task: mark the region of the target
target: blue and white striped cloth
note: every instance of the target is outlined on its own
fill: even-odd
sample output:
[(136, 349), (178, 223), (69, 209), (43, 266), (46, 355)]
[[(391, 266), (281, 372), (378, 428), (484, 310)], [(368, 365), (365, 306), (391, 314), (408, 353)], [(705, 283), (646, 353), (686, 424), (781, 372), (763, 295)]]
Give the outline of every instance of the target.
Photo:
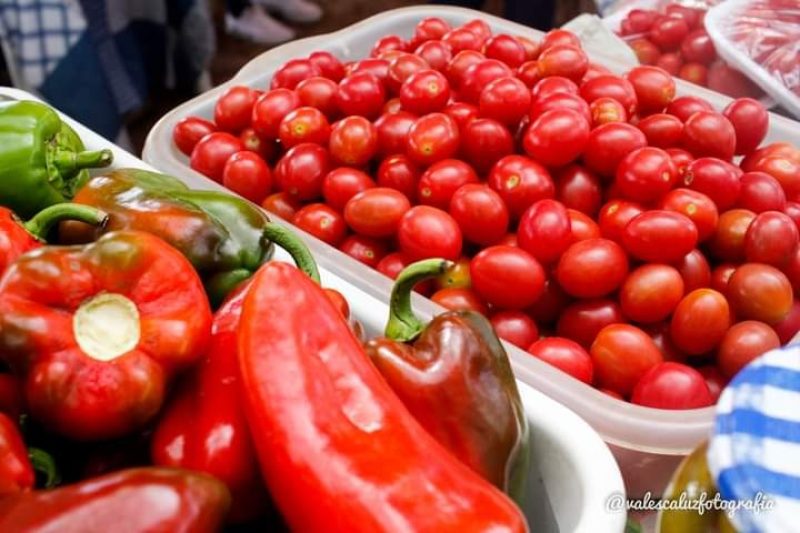
[(768, 352), (743, 369), (731, 382), (721, 396), (718, 404), (714, 432), (708, 448), (708, 464), (722, 498), (742, 502), (753, 502), (762, 497), (772, 504), (770, 509), (741, 507), (729, 518), (739, 532), (779, 532), (800, 531), (800, 344)]

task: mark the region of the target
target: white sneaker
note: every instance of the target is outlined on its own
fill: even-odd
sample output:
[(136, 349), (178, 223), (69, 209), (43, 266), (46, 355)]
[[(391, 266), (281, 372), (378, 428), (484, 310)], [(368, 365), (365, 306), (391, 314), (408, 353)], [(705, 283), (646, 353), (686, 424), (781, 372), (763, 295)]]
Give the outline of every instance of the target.
[(270, 16), (257, 6), (249, 6), (237, 17), (233, 17), (230, 13), (226, 13), (225, 19), (226, 33), (250, 40), (261, 44), (272, 45), (292, 40), (296, 37), (295, 32)]
[(277, 13), (285, 19), (290, 22), (307, 24), (316, 22), (320, 20), (323, 14), (322, 8), (318, 5), (308, 0), (255, 0), (255, 2), (272, 11)]

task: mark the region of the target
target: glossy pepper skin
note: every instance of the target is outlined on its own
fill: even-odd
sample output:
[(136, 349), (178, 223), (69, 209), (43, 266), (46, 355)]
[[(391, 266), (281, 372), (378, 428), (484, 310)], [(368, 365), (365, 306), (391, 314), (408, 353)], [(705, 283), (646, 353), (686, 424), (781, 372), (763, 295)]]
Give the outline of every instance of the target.
[(101, 228), (73, 222), (62, 224), (61, 237), (68, 242), (89, 242), (105, 232), (126, 229), (146, 231), (159, 236), (181, 251), (195, 267), (204, 280), (213, 306), (217, 307), (232, 290), (272, 256), (273, 249), (272, 240), (285, 248), (292, 244), (280, 240), (282, 227), (270, 221), (263, 210), (243, 199), (215, 191), (195, 191), (171, 176), (135, 169), (121, 169), (90, 179), (76, 195), (74, 201), (101, 209), (109, 214), (108, 224)]
[(112, 161), (112, 154), (109, 150), (87, 151), (74, 131), (65, 124), (54, 110), (46, 105), (35, 101), (0, 102), (0, 204), (9, 208), (21, 216), (26, 218), (51, 205), (63, 202), (71, 198), (74, 192), (89, 176), (85, 169), (108, 166)]
[(0, 280), (0, 354), (23, 383), (25, 401), (31, 415), (48, 429), (77, 440), (99, 440), (123, 436), (143, 427), (160, 410), (168, 381), (175, 372), (199, 360), (206, 347), (210, 333), (211, 313), (201, 282), (193, 268), (179, 252), (160, 239), (146, 232), (112, 232), (87, 246), (47, 246), (23, 255), (6, 272)]
[[(165, 409), (154, 432), (151, 444), (151, 454), (154, 465), (180, 467), (211, 474), (226, 484), (232, 494), (232, 505), (229, 522), (245, 522), (262, 514), (267, 510), (270, 499), (261, 477), (241, 398), (241, 384), (236, 337), (242, 306), (250, 282), (245, 282), (238, 287), (215, 313), (208, 351)], [(296, 264), (313, 280), (319, 284), (319, 274), (311, 253), (296, 237), (297, 242), (291, 251)]]
[(24, 253), (44, 245), (46, 237), (52, 228), (61, 221), (68, 220), (77, 220), (96, 227), (102, 227), (107, 220), (107, 215), (100, 210), (87, 206), (69, 203), (60, 203), (45, 208), (27, 222), (23, 222), (16, 217), (13, 212), (6, 208), (0, 206), (0, 274), (6, 270), (8, 266)]
[(35, 473), (28, 456), (28, 452), (16, 425), (12, 419), (5, 414), (0, 413), (0, 497), (25, 491), (30, 490), (34, 487), (35, 479)]
[(238, 334), (239, 357), (246, 411), (264, 480), (291, 530), (339, 532), (382, 531), (390, 532), (433, 531), (527, 531), (523, 515), (512, 501), (446, 451), (414, 419), (372, 365), (348, 324), (323, 290), (300, 271), (284, 263), (270, 262), (257, 271), (244, 301)]
[(73, 533), (106, 533), (112, 531), (190, 533), (211, 533), (219, 530), (229, 503), (229, 494), (224, 484), (207, 475), (179, 470), (153, 467), (123, 470), (53, 490), (29, 492), (0, 499), (0, 531), (20, 533), (46, 532)]
[(480, 314), (469, 311), (453, 311), (442, 313), (425, 326), (414, 316), (411, 306), (411, 291), (418, 282), (441, 274), (448, 268), (448, 262), (432, 258), (409, 265), (399, 274), (392, 293), (389, 319), (384, 337), (368, 341), (365, 350), (387, 382), (422, 426), (438, 441), (469, 467), (499, 488), (505, 491), (521, 505), (524, 499), (530, 452), (528, 423), (507, 355), (488, 320)]

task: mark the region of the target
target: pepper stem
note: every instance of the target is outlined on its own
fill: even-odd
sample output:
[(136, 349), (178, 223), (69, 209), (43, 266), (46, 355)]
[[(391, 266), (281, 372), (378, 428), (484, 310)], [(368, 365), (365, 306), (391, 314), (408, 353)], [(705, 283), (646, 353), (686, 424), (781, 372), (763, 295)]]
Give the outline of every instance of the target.
[(60, 203), (48, 207), (39, 212), (32, 218), (23, 224), (24, 228), (35, 237), (40, 240), (44, 240), (54, 225), (63, 220), (74, 220), (97, 226), (104, 226), (108, 219), (108, 215), (102, 211), (87, 205), (76, 204), (72, 203)]
[(56, 152), (53, 159), (55, 165), (62, 174), (70, 173), (80, 169), (105, 167), (111, 164), (113, 160), (113, 153), (108, 149), (103, 149), (98, 151), (89, 151), (73, 152), (64, 150)]
[(280, 247), (287, 251), (294, 261), (299, 269), (306, 273), (312, 280), (319, 284), (320, 282), (320, 277), (317, 265), (309, 249), (306, 245), (298, 236), (288, 229), (280, 225), (273, 222), (268, 222), (264, 229), (264, 236)]
[(60, 482), (60, 476), (53, 457), (48, 453), (38, 448), (30, 447), (28, 450), (29, 459), (34, 470), (43, 474), (45, 478), (44, 488), (51, 488)]
[(452, 266), (452, 262), (442, 259), (427, 259), (410, 264), (402, 270), (396, 279), (391, 295), (389, 317), (384, 334), (387, 338), (403, 342), (411, 341), (418, 336), (424, 327), (423, 323), (414, 315), (411, 303), (411, 293), (415, 285), (419, 282), (439, 275)]

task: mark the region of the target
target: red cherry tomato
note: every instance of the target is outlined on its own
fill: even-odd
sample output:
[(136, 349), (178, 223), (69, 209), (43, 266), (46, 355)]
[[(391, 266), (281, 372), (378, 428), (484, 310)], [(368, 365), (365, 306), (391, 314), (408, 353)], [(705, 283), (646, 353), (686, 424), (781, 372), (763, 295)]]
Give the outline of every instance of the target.
[(381, 259), (387, 254), (387, 244), (377, 239), (361, 235), (351, 235), (344, 240), (339, 246), (339, 250), (372, 268), (376, 268)]
[(307, 205), (296, 212), (293, 218), (292, 223), (302, 230), (333, 246), (338, 246), (346, 236), (347, 229), (344, 217), (325, 204), (316, 203)]
[(672, 189), (678, 179), (678, 173), (676, 165), (665, 151), (655, 147), (645, 147), (636, 150), (627, 155), (620, 163), (617, 168), (615, 183), (619, 192), (623, 197), (636, 202), (650, 203), (659, 199)]
[(783, 211), (787, 205), (785, 192), (778, 181), (767, 173), (757, 172), (746, 172), (739, 179), (741, 187), (740, 193), (737, 202), (736, 206), (758, 213), (770, 210)]
[(331, 157), (339, 164), (351, 166), (362, 166), (369, 162), (377, 151), (378, 143), (378, 135), (375, 126), (362, 116), (349, 116), (333, 124), (330, 134), (329, 148)]
[(527, 157), (519, 155), (509, 155), (498, 161), (490, 171), (488, 179), (489, 186), (499, 194), (506, 204), (512, 217), (518, 218), (534, 203), (542, 199), (553, 198), (555, 191), (553, 181), (548, 171), (537, 162)]
[(527, 58), (527, 53), (521, 42), (515, 37), (505, 34), (499, 34), (489, 38), (484, 44), (483, 53), (487, 58), (499, 60), (513, 68), (517, 67), (523, 63)]
[(628, 114), (619, 102), (612, 98), (602, 97), (593, 101), (590, 105), (590, 112), (592, 120), (592, 128), (611, 122), (627, 122), (628, 118)]
[(629, 47), (633, 50), (640, 64), (645, 65), (655, 65), (661, 57), (661, 53), (658, 47), (647, 39), (641, 38), (628, 42)]
[(205, 136), (197, 143), (192, 151), (190, 159), (190, 167), (195, 170), (218, 182), (222, 181), (224, 168), (229, 158), (234, 154), (243, 151), (244, 147), (239, 138), (232, 135), (226, 132), (214, 132)]
[(261, 207), (287, 221), (292, 221), (293, 218), (296, 212), (301, 206), (298, 201), (291, 197), (286, 192), (277, 192), (266, 197), (261, 203)]
[(523, 138), (523, 146), (526, 153), (547, 166), (563, 166), (573, 161), (583, 153), (589, 138), (589, 124), (585, 117), (570, 109), (559, 109), (545, 112), (530, 125)]
[(688, 62), (683, 64), (678, 72), (678, 77), (691, 83), (702, 86), (707, 86), (707, 81), (708, 69), (703, 65), (699, 63)]
[(474, 105), (462, 102), (453, 102), (443, 109), (443, 112), (452, 118), (456, 123), (460, 132), (463, 134), (467, 125), (479, 117), (479, 109)]
[(633, 321), (647, 324), (659, 322), (667, 318), (672, 312), (684, 296), (684, 284), (680, 273), (673, 267), (661, 264), (646, 264), (636, 269), (630, 273), (621, 287), (619, 298), (623, 313)]
[(382, 187), (388, 187), (397, 190), (405, 195), (412, 203), (416, 198), (417, 185), (420, 174), (418, 168), (406, 155), (398, 154), (389, 157), (383, 160), (378, 168), (377, 175), (377, 183)]
[(357, 73), (368, 73), (373, 75), (380, 81), (382, 88), (388, 88), (394, 91), (399, 87), (399, 83), (390, 74), (390, 68), (393, 63), (395, 58), (400, 56), (412, 58), (415, 64), (422, 65), (421, 59), (406, 53), (398, 51), (391, 51), (385, 53), (383, 57), (379, 58), (366, 58), (351, 64), (347, 70), (347, 74), (350, 75)]
[(513, 76), (513, 72), (506, 64), (496, 60), (490, 59), (485, 59), (477, 63), (470, 65), (463, 74), (459, 88), (459, 92), (461, 99), (469, 103), (478, 104), (481, 94), (486, 86), (490, 83), (499, 79)]
[(408, 132), (416, 119), (416, 116), (405, 111), (400, 111), (393, 113), (383, 114), (374, 123), (376, 130), (378, 141), (378, 154), (384, 157), (396, 154), (404, 154), (406, 149), (407, 139)]
[(735, 98), (744, 97), (758, 97), (763, 94), (760, 88), (751, 80), (739, 71), (732, 68), (723, 61), (714, 62), (709, 68), (708, 77), (708, 87), (712, 90), (726, 94), (731, 97)]
[(423, 19), (415, 26), (414, 39), (421, 42), (432, 40), (441, 39), (451, 28), (449, 24), (441, 18), (435, 17), (428, 17)]
[(694, 113), (702, 111), (713, 112), (714, 110), (710, 103), (698, 97), (692, 96), (682, 96), (674, 99), (667, 107), (666, 113), (675, 116), (685, 123)]
[(346, 115), (359, 115), (371, 119), (376, 118), (380, 113), (386, 99), (385, 91), (382, 83), (375, 75), (365, 71), (353, 73), (340, 81), (335, 100), (340, 111)]
[(684, 19), (691, 30), (702, 23), (702, 19), (704, 16), (705, 10), (696, 8), (689, 7), (678, 4), (671, 4), (666, 6), (665, 11), (667, 15)]
[(442, 38), (443, 41), (451, 47), (454, 53), (458, 53), (462, 51), (477, 51), (481, 49), (483, 43), (483, 39), (470, 30), (463, 28), (455, 28), (447, 32)]
[(303, 81), (298, 84), (295, 91), (300, 101), (301, 105), (315, 108), (322, 112), (329, 119), (334, 118), (338, 111), (336, 104), (335, 98), (338, 87), (336, 83), (330, 79), (321, 77), (314, 77)]
[(501, 311), (493, 314), (490, 320), (493, 327), (498, 337), (524, 350), (539, 339), (538, 329), (534, 321), (527, 315), (520, 311)]
[(711, 394), (713, 400), (716, 404), (720, 396), (722, 391), (727, 384), (727, 380), (722, 375), (715, 365), (707, 365), (697, 368), (697, 369), (704, 378)]
[(739, 180), (741, 173), (734, 165), (716, 158), (702, 157), (693, 161), (687, 166), (683, 176), (683, 182), (684, 186), (703, 193), (712, 199), (720, 211), (728, 209), (735, 205), (740, 194), (741, 184)]
[(604, 296), (616, 290), (622, 283), (628, 272), (628, 263), (626, 255), (622, 248), (616, 243), (607, 239), (590, 239), (572, 243), (561, 256), (556, 271), (557, 280), (563, 289), (570, 295), (582, 298), (594, 298)]
[(626, 18), (629, 22), (631, 27), (630, 29), (635, 33), (640, 33), (649, 31), (660, 15), (657, 11), (648, 9), (639, 9), (637, 8), (632, 10), (628, 13)]
[(280, 88), (293, 89), (302, 81), (309, 78), (322, 75), (322, 73), (316, 63), (306, 59), (291, 59), (282, 65), (273, 75), (270, 85), (271, 90)]
[(564, 205), (554, 200), (545, 199), (538, 201), (526, 210), (520, 219), (517, 234), (519, 247), (526, 251), (543, 264), (550, 264), (556, 262), (573, 241), (569, 216)]
[(684, 177), (688, 166), (695, 158), (687, 151), (680, 148), (667, 148), (665, 151), (667, 152), (675, 163), (679, 173), (679, 176)]
[(714, 404), (714, 399), (703, 375), (695, 369), (687, 365), (670, 361), (660, 363), (652, 368), (640, 378), (633, 391), (630, 401), (635, 404), (658, 409), (696, 409), (710, 406)]
[(317, 51), (311, 53), (308, 58), (309, 61), (317, 67), (323, 77), (331, 80), (337, 82), (344, 77), (344, 68), (342, 64), (337, 58), (327, 51)]
[(558, 45), (554, 46), (544, 47), (538, 59), (538, 69), (542, 77), (555, 76), (561, 76), (572, 80), (577, 83), (582, 79), (588, 68), (589, 61), (586, 55), (580, 47), (569, 45)]
[(800, 161), (795, 161), (791, 159), (782, 157), (767, 157), (753, 166), (752, 170), (764, 172), (775, 178), (781, 185), (789, 199), (796, 201), (800, 198)]
[(671, 339), (680, 350), (691, 355), (703, 354), (716, 348), (722, 340), (731, 323), (731, 314), (728, 302), (722, 294), (711, 289), (703, 288), (689, 292), (678, 304), (673, 314), (670, 327)]
[(493, 244), (501, 240), (507, 231), (509, 223), (509, 216), (507, 208), (499, 194), (485, 184), (469, 183), (462, 186), (455, 191), (450, 202), (449, 212), (458, 224), (465, 239), (473, 243), (485, 246)]
[(719, 219), (716, 230), (709, 242), (709, 248), (714, 257), (719, 260), (735, 263), (743, 262), (745, 256), (744, 249), (745, 234), (756, 215), (751, 211), (743, 209), (733, 209), (721, 213)]
[(575, 242), (583, 240), (601, 238), (600, 228), (593, 219), (581, 212), (573, 209), (567, 209), (570, 222), (572, 241)]
[(352, 197), (347, 203), (344, 210), (345, 221), (356, 233), (370, 237), (391, 237), (395, 235), (402, 218), (411, 206), (407, 198), (401, 193), (392, 189), (380, 187), (366, 189)]
[(674, 263), (684, 281), (685, 291), (687, 293), (699, 288), (704, 288), (709, 286), (711, 282), (711, 270), (707, 258), (698, 250), (696, 249), (689, 253), (679, 262)]
[(591, 384), (593, 379), (593, 364), (591, 358), (584, 348), (571, 340), (557, 337), (550, 337), (536, 341), (526, 350), (533, 355), (584, 383)]
[(541, 44), (542, 50), (556, 46), (563, 45), (567, 45), (581, 48), (581, 41), (575, 34), (567, 30), (559, 29), (554, 29), (547, 32), (542, 39)]
[(388, 277), (393, 280), (396, 279), (399, 274), (409, 263), (401, 253), (397, 252), (393, 252), (386, 255), (379, 261), (376, 267), (377, 270)]
[(671, 191), (664, 196), (659, 203), (659, 209), (677, 212), (689, 218), (694, 224), (697, 229), (699, 243), (703, 242), (714, 234), (717, 226), (719, 217), (717, 208), (713, 201), (705, 194), (691, 189), (679, 188)]
[(266, 140), (277, 140), (279, 133), (279, 127), (283, 117), (301, 105), (300, 99), (295, 91), (281, 88), (269, 91), (258, 97), (253, 107), (251, 119), (253, 128), (260, 137)]
[(273, 160), (277, 150), (275, 142), (261, 139), (253, 128), (246, 128), (240, 133), (239, 138), (243, 145), (245, 150), (250, 151), (257, 154), (267, 162)]
[[(453, 57), (444, 72), (450, 83), (452, 88), (460, 88), (463, 84), (466, 72), (470, 67), (485, 60), (485, 56), (480, 52), (473, 50), (460, 50), (453, 49)], [(452, 47), (449, 43), (444, 43), (447, 44)]]
[(444, 288), (436, 292), (431, 296), (431, 300), (449, 310), (456, 311), (474, 311), (488, 316), (488, 309), (483, 301), (471, 289), (461, 288)]
[(419, 45), (414, 52), (414, 54), (424, 59), (429, 66), (433, 69), (441, 72), (445, 71), (453, 56), (451, 47), (443, 41), (437, 40), (430, 40)]
[(643, 375), (663, 360), (662, 354), (649, 335), (637, 327), (626, 324), (612, 324), (605, 327), (599, 332), (592, 345), (590, 351), (591, 358), (594, 365), (596, 380), (601, 387), (609, 389), (625, 396), (630, 394)]
[(693, 250), (698, 241), (698, 232), (696, 227), (689, 218), (677, 212), (662, 210), (649, 210), (634, 217), (626, 226), (622, 235), (622, 241), (625, 248), (631, 255), (641, 260), (656, 263), (672, 263), (680, 261), (686, 254)]
[(473, 257), (470, 266), (470, 274), (473, 288), (479, 296), (492, 305), (502, 309), (523, 309), (531, 305), (537, 300), (544, 290), (545, 274), (541, 266), (530, 254), (516, 247), (499, 245), (486, 248)]
[(655, 21), (649, 32), (648, 36), (651, 41), (663, 51), (667, 51), (676, 50), (689, 32), (689, 26), (683, 18), (669, 17), (664, 17)]
[(483, 118), (472, 120), (462, 129), (461, 140), (461, 151), (463, 159), (467, 161), (479, 172), (484, 173), (490, 170), (494, 164), (502, 158), (514, 152), (514, 140), (509, 130), (502, 124), (492, 119)]
[(519, 79), (529, 88), (533, 88), (538, 83), (541, 78), (538, 69), (538, 61), (534, 60), (530, 60), (525, 62), (517, 68), (515, 75)]
[(644, 134), (649, 145), (661, 148), (671, 148), (676, 146), (681, 142), (683, 127), (683, 123), (675, 116), (661, 113), (657, 113), (644, 118), (638, 123), (638, 127)]
[(526, 61), (531, 61), (537, 59), (541, 51), (541, 43), (532, 40), (526, 37), (519, 35), (514, 36), (522, 45), (525, 50), (526, 54)]
[(570, 302), (571, 298), (564, 292), (553, 278), (548, 278), (545, 283), (545, 287), (543, 293), (531, 307), (527, 311), (532, 318), (540, 325), (544, 324), (553, 325), (560, 316), (562, 312)]
[(653, 64), (657, 67), (662, 69), (666, 72), (673, 76), (677, 76), (681, 67), (683, 64), (683, 60), (679, 53), (668, 52), (670, 53), (665, 53), (658, 56)]
[(741, 163), (741, 168), (746, 172), (757, 171), (759, 166), (761, 166), (766, 159), (771, 158), (786, 159), (800, 163), (800, 150), (789, 143), (783, 142), (779, 142), (769, 144), (756, 150), (744, 158)]
[(748, 154), (756, 149), (766, 136), (769, 123), (769, 116), (765, 107), (759, 102), (751, 98), (740, 98), (730, 103), (722, 113), (733, 125), (736, 136), (736, 145), (735, 154), (740, 155)]
[(252, 110), (256, 100), (259, 96), (259, 92), (245, 86), (233, 86), (228, 89), (220, 96), (215, 105), (214, 112), (214, 121), (218, 128), (221, 130), (233, 133), (238, 133), (249, 126), (251, 121)]
[(590, 348), (600, 330), (611, 324), (622, 323), (626, 322), (619, 305), (616, 301), (609, 299), (580, 300), (568, 306), (559, 315), (556, 331), (558, 335), (572, 340), (578, 343), (586, 349)]
[(580, 94), (583, 99), (590, 103), (602, 97), (608, 97), (617, 100), (623, 107), (628, 114), (633, 114), (637, 108), (637, 94), (631, 82), (624, 78), (613, 75), (602, 75), (594, 78), (583, 83), (580, 88)]
[(321, 145), (327, 145), (331, 130), (328, 122), (324, 114), (318, 110), (312, 107), (299, 107), (288, 114), (283, 118), (279, 126), (279, 139), (285, 150), (304, 142), (309, 142)]
[(768, 324), (777, 324), (786, 318), (793, 304), (793, 294), (792, 287), (786, 275), (777, 269), (769, 265), (754, 263), (746, 263), (737, 268), (730, 278), (728, 286), (728, 298), (736, 316), (745, 319), (759, 320)]
[(781, 346), (790, 342), (800, 331), (800, 302), (796, 298), (788, 315), (780, 322), (772, 326), (779, 337)]
[(778, 211), (767, 211), (759, 214), (754, 218), (747, 230), (744, 241), (745, 257), (748, 262), (763, 263), (780, 268), (785, 267), (795, 255), (800, 239), (800, 234), (796, 225), (790, 217)]
[(676, 87), (671, 75), (663, 69), (655, 66), (639, 66), (633, 68), (627, 73), (626, 78), (631, 84), (635, 92), (640, 113), (645, 114), (658, 113), (662, 111), (671, 103), (675, 96)]
[(322, 187), (324, 179), (331, 168), (328, 151), (318, 145), (310, 143), (303, 143), (292, 148), (282, 157), (275, 168), (276, 178), (282, 189), (292, 196), (304, 202), (314, 200), (322, 196)]
[(528, 112), (531, 105), (531, 93), (522, 81), (511, 76), (493, 80), (481, 90), (479, 101), (479, 108), (481, 116), (493, 119), (510, 126), (517, 124)]
[(536, 120), (543, 114), (548, 111), (562, 109), (570, 109), (578, 113), (585, 118), (588, 122), (592, 120), (592, 112), (590, 107), (583, 98), (575, 94), (563, 92), (558, 92), (535, 99), (530, 107), (530, 111), (529, 115), (530, 120)]
[(755, 358), (770, 350), (780, 347), (780, 340), (773, 328), (762, 322), (748, 320), (733, 325), (724, 336), (717, 353), (717, 365), (725, 377), (729, 379), (736, 375), (740, 370)]
[(335, 209), (341, 211), (352, 197), (365, 190), (376, 186), (375, 182), (365, 173), (357, 169), (346, 167), (340, 167), (329, 172), (324, 178), (322, 188), (322, 193), (326, 203)]
[(462, 186), (469, 183), (475, 183), (479, 181), (477, 174), (468, 164), (456, 159), (445, 159), (430, 166), (422, 175), (418, 183), (417, 198), (420, 203), (433, 206), (445, 210), (449, 208), (451, 199), (456, 191)]
[(182, 153), (189, 156), (197, 143), (205, 136), (216, 131), (215, 124), (202, 118), (190, 116), (182, 119), (177, 123), (173, 130), (173, 141)]
[(614, 122), (599, 126), (590, 132), (583, 156), (584, 163), (586, 167), (602, 176), (612, 177), (616, 174), (617, 167), (624, 157), (633, 151), (646, 146), (647, 140), (644, 134), (637, 128), (629, 124)]
[(629, 221), (638, 215), (644, 212), (644, 208), (638, 204), (622, 199), (615, 199), (609, 201), (601, 207), (598, 217), (598, 224), (603, 237), (614, 241), (618, 243), (622, 243), (622, 234)]
[(400, 88), (399, 96), (404, 109), (412, 113), (421, 115), (442, 110), (446, 105), (450, 97), (450, 90), (449, 83), (443, 74), (435, 70), (429, 69), (424, 69), (416, 72), (405, 80)]
[(458, 150), (460, 138), (458, 127), (454, 120), (444, 113), (431, 113), (416, 120), (409, 130), (407, 144), (407, 153), (412, 160), (421, 165), (428, 165), (454, 156)]
[(581, 212), (593, 217), (599, 210), (602, 200), (602, 190), (600, 182), (595, 174), (578, 164), (573, 164), (564, 168), (558, 173), (556, 183), (556, 198), (567, 207)]
[(388, 36), (381, 37), (373, 46), (370, 52), (370, 57), (379, 57), (384, 52), (394, 50), (405, 51), (407, 48), (407, 43), (400, 37), (396, 35), (386, 35)]
[(267, 165), (259, 155), (249, 151), (243, 151), (232, 155), (228, 160), (223, 171), (222, 184), (232, 191), (257, 204), (263, 201), (269, 193), (272, 187), (272, 175)]
[(413, 261), (429, 258), (439, 257), (455, 261), (461, 255), (462, 239), (460, 228), (454, 219), (447, 213), (434, 207), (426, 206), (415, 206), (406, 212), (400, 222), (397, 239), (401, 252)]
[(531, 93), (534, 101), (545, 98), (553, 94), (560, 93), (566, 93), (579, 95), (579, 87), (575, 82), (567, 78), (559, 76), (551, 76), (542, 79), (533, 87)]
[(709, 156), (716, 157), (728, 162), (734, 156), (736, 145), (736, 133), (732, 124), (726, 117), (716, 112), (698, 111), (685, 121), (682, 140), (683, 146), (697, 157)]
[(715, 267), (711, 274), (711, 280), (710, 284), (711, 288), (727, 296), (728, 286), (730, 278), (733, 273), (736, 269), (736, 266), (728, 263), (722, 263)]

